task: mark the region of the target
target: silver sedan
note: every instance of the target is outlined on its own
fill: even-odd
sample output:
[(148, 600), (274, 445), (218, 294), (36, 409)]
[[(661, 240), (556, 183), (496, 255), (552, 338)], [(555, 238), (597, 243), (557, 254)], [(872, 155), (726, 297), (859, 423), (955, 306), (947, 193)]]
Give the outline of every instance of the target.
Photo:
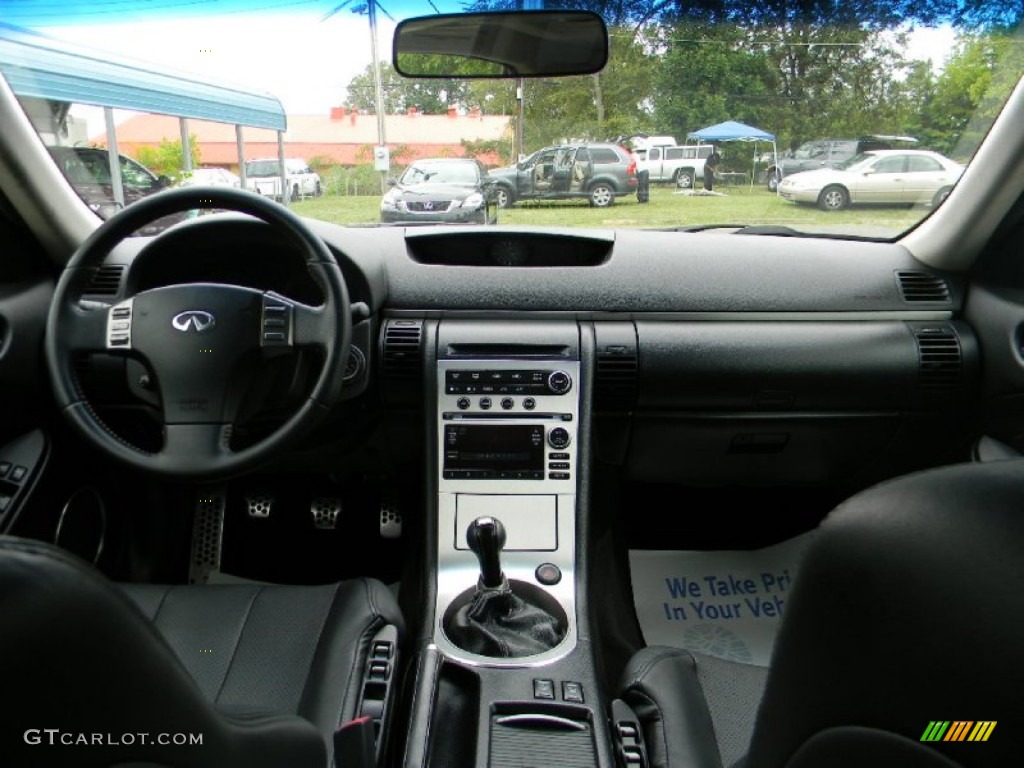
[(878, 150), (856, 155), (839, 168), (817, 170), (797, 173), (783, 179), (777, 188), (781, 197), (799, 203), (814, 203), (824, 211), (839, 211), (853, 204), (929, 204), (935, 206), (944, 200), (964, 170), (964, 166), (938, 153), (921, 150)]

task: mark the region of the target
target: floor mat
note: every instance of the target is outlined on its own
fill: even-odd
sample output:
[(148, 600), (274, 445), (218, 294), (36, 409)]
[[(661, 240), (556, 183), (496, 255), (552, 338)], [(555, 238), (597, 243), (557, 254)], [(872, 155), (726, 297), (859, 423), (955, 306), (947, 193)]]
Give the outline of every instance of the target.
[(689, 551), (631, 550), (629, 554), (634, 601), (639, 622), (647, 644), (680, 647), (729, 660), (763, 666), (768, 665), (774, 640), (801, 554), (813, 535), (813, 531), (757, 551)]

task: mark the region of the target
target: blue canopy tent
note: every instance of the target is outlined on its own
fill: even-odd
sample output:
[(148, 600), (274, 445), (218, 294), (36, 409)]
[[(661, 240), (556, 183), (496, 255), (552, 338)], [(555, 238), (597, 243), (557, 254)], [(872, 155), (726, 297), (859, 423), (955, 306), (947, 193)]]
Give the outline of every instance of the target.
[(57, 122), (63, 122), (68, 104), (75, 103), (103, 108), (106, 121), (110, 167), (115, 202), (123, 208), (124, 202), (113, 113), (114, 108), (178, 116), (186, 171), (192, 169), (187, 118), (193, 118), (235, 124), (241, 183), (245, 184), (244, 149), (241, 126), (267, 128), (277, 131), (282, 190), (286, 191), (283, 136), (287, 126), (286, 115), (280, 102), (273, 96), (248, 92), (237, 88), (164, 72), (136, 62), (114, 60), (90, 50), (59, 41), (39, 33), (0, 22), (0, 73), (17, 96), (41, 101), (49, 105)]
[(757, 142), (771, 142), (772, 146), (773, 160), (777, 165), (777, 149), (774, 135), (755, 127), (734, 121), (726, 121), (688, 134), (688, 138), (695, 139), (699, 142), (711, 142), (734, 141), (751, 142), (755, 143), (751, 177), (751, 187), (753, 187), (754, 179), (756, 174)]

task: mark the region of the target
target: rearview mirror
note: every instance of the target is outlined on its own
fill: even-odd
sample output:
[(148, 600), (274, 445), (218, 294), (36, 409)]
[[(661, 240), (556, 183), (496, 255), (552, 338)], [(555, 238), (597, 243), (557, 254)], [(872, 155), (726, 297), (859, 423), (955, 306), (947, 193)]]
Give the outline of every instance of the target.
[(606, 26), (600, 16), (586, 11), (510, 11), (506, 12), (440, 15), (408, 19), (399, 23), (394, 34), (393, 57), (395, 70), (407, 77), (443, 78), (496, 78), (558, 76), (588, 74), (601, 71), (608, 59), (608, 38)]

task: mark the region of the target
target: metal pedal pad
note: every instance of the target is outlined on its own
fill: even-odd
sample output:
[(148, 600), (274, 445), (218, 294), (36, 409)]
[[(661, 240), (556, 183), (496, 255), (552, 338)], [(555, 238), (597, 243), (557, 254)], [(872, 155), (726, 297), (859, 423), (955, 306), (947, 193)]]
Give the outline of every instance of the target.
[(314, 523), (314, 527), (321, 530), (332, 530), (336, 528), (337, 520), (342, 508), (341, 499), (337, 497), (314, 497), (311, 502), (311, 511)]
[(402, 517), (396, 505), (385, 502), (381, 504), (379, 526), (380, 536), (385, 539), (397, 539), (401, 537), (402, 533)]
[(247, 510), (249, 517), (262, 519), (269, 518), (274, 506), (275, 498), (269, 494), (259, 493), (255, 493), (246, 495), (245, 500)]
[(201, 489), (198, 494), (194, 517), (189, 577), (189, 583), (202, 584), (206, 583), (211, 573), (220, 570), (226, 500), (226, 493), (223, 487)]

